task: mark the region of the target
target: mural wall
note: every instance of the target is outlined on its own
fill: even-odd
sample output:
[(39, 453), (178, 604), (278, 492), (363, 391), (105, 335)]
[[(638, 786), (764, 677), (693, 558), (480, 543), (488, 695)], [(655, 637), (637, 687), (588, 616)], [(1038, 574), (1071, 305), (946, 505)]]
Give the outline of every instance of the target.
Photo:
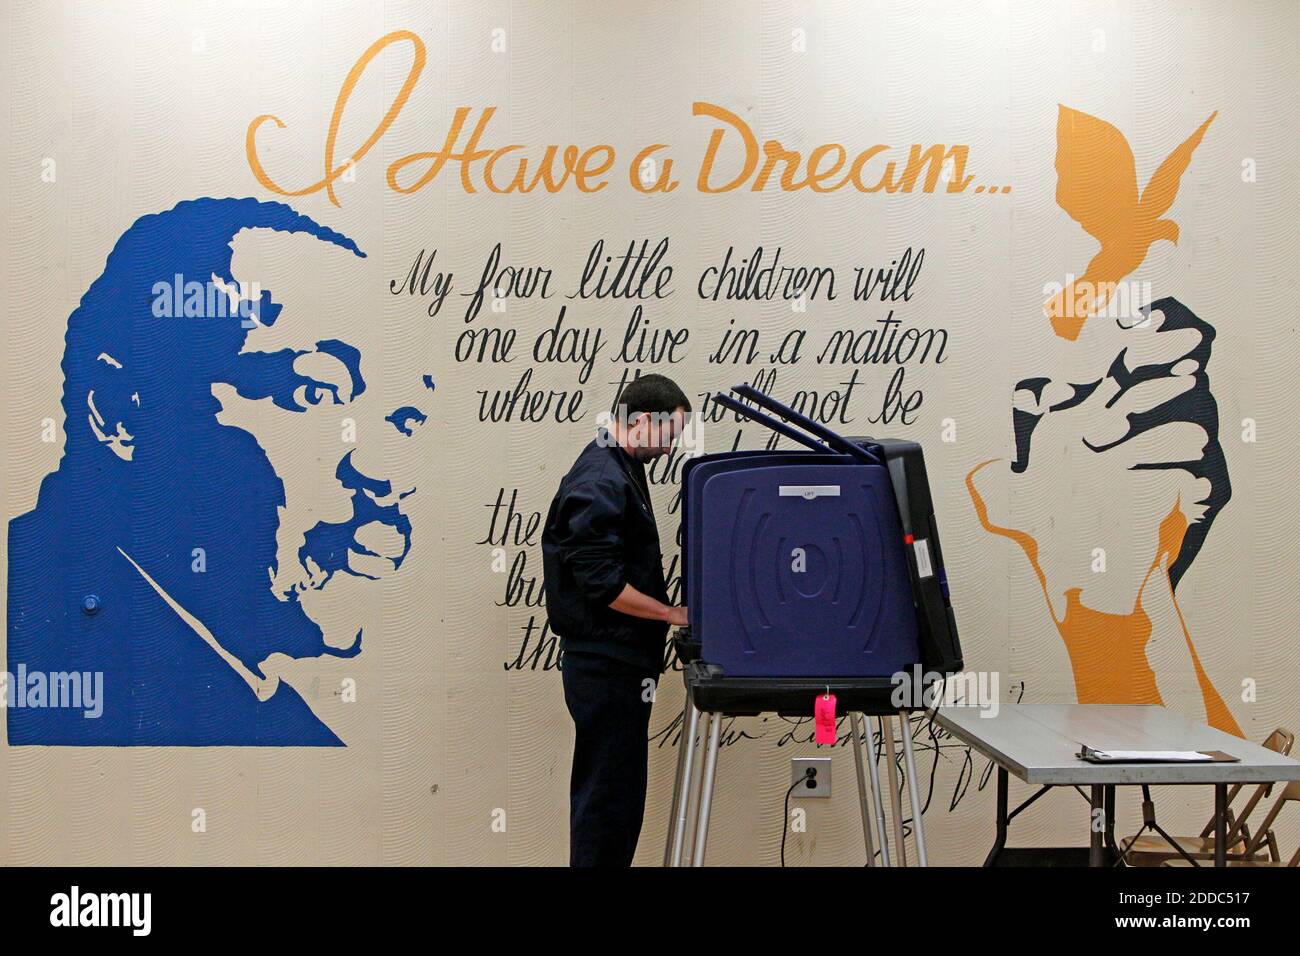
[[(200, 5), (6, 4), (3, 285), (6, 295), (4, 734), (0, 735), (0, 859), (7, 863), (561, 863), (567, 859), (567, 785), (572, 739), (542, 594), (539, 531), (556, 484), (625, 383), (642, 370), (670, 374), (694, 399), (698, 423), (685, 447), (649, 469), (671, 590), (679, 595), (678, 481), (685, 454), (768, 442), (769, 434), (708, 401), (709, 393), (748, 381), (844, 433), (906, 437), (924, 444), (967, 667), (997, 701), (1158, 703), (1252, 740), (1300, 723), (1297, 574), (1295, 359), (1297, 8), (1289, 2), (1158, 6), (853, 3), (586, 4), (396, 3)], [(814, 752), (812, 724), (770, 716), (727, 723), (710, 862), (775, 863), (790, 757)], [(927, 786), (931, 862), (979, 863), (992, 839), (988, 763), (917, 716), (911, 724)], [(651, 794), (638, 862), (660, 858), (680, 729), (681, 684), (669, 650), (651, 721)], [(848, 791), (814, 805), (785, 850), (788, 863), (862, 863), (856, 802)], [(1022, 842), (1081, 842), (1086, 815), (1061, 794), (1059, 807), (1023, 821)], [(1201, 825), (1210, 795), (1171, 790), (1158, 795), (1164, 824)], [(1121, 798), (1121, 831), (1137, 826), (1137, 808)], [(849, 761), (845, 720), (835, 759)]]

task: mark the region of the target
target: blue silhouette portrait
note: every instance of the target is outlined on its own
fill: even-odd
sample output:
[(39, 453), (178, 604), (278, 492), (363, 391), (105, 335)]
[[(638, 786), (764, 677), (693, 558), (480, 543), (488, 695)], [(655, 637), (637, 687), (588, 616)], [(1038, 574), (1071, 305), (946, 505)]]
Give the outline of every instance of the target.
[[(304, 511), (311, 517), (285, 542), (285, 485), (255, 434), (222, 419), (218, 389), (287, 416), (357, 402), (367, 390), (360, 350), (339, 337), (323, 338), (307, 349), (244, 351), (251, 330), (296, 322), (312, 337), (314, 317), (283, 308), (270, 289), (241, 290), (231, 271), (233, 238), (249, 228), (310, 236), (341, 266), (365, 256), (354, 241), (279, 203), (203, 197), (139, 219), (122, 235), (68, 323), (62, 366), (65, 445), (57, 470), (44, 477), (35, 509), (10, 521), (8, 552), (7, 728), (9, 745), (211, 746), (215, 745), (342, 746), (341, 738), (316, 715), (305, 699), (264, 665), (277, 654), (289, 659), (354, 656), (361, 651), (363, 633), (328, 639), (300, 599), (337, 576), (373, 577), (401, 566), (411, 547), (411, 524), (401, 505), (414, 490), (367, 473), (346, 441), (312, 453), (330, 468), (341, 508)], [(61, 675), (102, 675), (102, 713), (58, 705), (52, 690)], [(414, 405), (394, 403), (377, 416), (398, 442), (421, 426), (427, 413)], [(192, 282), (210, 294), (191, 297)]]

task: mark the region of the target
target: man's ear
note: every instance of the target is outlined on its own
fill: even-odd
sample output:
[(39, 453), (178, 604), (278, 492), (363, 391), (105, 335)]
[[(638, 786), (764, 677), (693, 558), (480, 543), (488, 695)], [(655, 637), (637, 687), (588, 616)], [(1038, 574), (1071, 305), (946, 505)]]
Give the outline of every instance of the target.
[(123, 460), (132, 461), (136, 429), (134, 423), (139, 420), (140, 398), (133, 388), (130, 375), (120, 362), (107, 353), (101, 353), (97, 358), (92, 376), (92, 386), (86, 394), (86, 410), (88, 426), (98, 441)]
[(650, 412), (638, 412), (628, 418), (628, 433), (632, 437), (633, 443), (639, 447), (645, 447), (649, 442), (649, 428), (651, 420)]

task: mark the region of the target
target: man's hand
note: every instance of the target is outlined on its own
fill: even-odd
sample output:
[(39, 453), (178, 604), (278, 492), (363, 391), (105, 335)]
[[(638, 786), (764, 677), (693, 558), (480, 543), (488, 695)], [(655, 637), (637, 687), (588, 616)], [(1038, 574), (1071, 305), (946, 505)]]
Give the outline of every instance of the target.
[(609, 605), (612, 609), (631, 616), (650, 620), (665, 621), (674, 626), (686, 626), (686, 609), (669, 606), (639, 591), (630, 584), (625, 584), (623, 590)]

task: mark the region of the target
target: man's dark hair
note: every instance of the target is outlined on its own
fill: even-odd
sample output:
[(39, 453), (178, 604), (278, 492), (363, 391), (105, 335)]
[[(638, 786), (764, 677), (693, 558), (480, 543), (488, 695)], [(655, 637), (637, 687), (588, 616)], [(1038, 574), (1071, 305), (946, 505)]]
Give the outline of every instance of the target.
[(692, 411), (690, 401), (678, 385), (664, 375), (651, 373), (638, 377), (624, 388), (617, 404), (625, 405), (628, 417), (644, 412), (669, 414), (679, 408), (688, 413)]

